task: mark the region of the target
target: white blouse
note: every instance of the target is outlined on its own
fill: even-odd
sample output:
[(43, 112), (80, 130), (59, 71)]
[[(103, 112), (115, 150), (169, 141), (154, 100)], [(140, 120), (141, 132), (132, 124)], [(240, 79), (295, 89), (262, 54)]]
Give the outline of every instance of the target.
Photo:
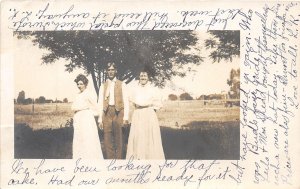
[(96, 101), (96, 97), (94, 97), (86, 88), (84, 91), (78, 94), (73, 103), (71, 109), (74, 111), (86, 110), (87, 109), (91, 110), (95, 116), (99, 114), (99, 112), (98, 107)]
[(159, 95), (159, 91), (148, 83), (144, 86), (143, 86), (139, 84), (136, 86), (132, 88), (131, 93), (129, 96), (129, 100), (133, 103), (140, 106), (149, 106), (153, 108), (154, 109), (160, 109), (162, 106), (161, 96)]

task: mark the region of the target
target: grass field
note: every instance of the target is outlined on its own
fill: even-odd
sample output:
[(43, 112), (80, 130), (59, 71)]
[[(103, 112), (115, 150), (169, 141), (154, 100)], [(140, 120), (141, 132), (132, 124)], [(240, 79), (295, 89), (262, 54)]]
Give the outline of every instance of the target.
[[(157, 113), (161, 127), (162, 126), (174, 128), (185, 128), (189, 126), (192, 122), (197, 121), (211, 121), (220, 122), (235, 121), (239, 120), (239, 107), (225, 108), (224, 105), (208, 105), (204, 106), (200, 101), (193, 100), (195, 101), (165, 101), (162, 108)], [(43, 129), (47, 129), (52, 128), (52, 129), (64, 127), (68, 120), (73, 117), (73, 113), (71, 110), (71, 103), (63, 103), (59, 104), (34, 104), (34, 114), (32, 109), (32, 105), (15, 105), (15, 120), (14, 118), (16, 124), (22, 124), (26, 123), (34, 130)], [(133, 112), (131, 110), (130, 114)]]
[(14, 118), (15, 124), (26, 124), (30, 126), (33, 130), (46, 129), (52, 129), (64, 127), (69, 119), (73, 117), (73, 113), (71, 110), (71, 104), (69, 103), (62, 103), (58, 104), (35, 104), (34, 107), (34, 111), (32, 105), (20, 105), (16, 104), (15, 106), (14, 113), (15, 117)]
[[(194, 101), (168, 101), (164, 102), (164, 106), (157, 113), (161, 127), (162, 140), (165, 153), (167, 159), (239, 159), (239, 107), (225, 108), (223, 104), (209, 105), (204, 106), (200, 101)], [(59, 159), (72, 158), (72, 148), (73, 128), (71, 122), (73, 113), (70, 109), (71, 104), (45, 104), (41, 105), (35, 104), (33, 113), (32, 105), (15, 105), (15, 158), (54, 158)], [(129, 130), (124, 130), (125, 145), (128, 136)], [(103, 133), (99, 130), (100, 141), (103, 141)]]

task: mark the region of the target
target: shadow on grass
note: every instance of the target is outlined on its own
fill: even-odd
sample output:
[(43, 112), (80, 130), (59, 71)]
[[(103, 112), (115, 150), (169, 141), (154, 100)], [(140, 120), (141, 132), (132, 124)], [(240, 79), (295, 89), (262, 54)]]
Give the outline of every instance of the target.
[(37, 130), (33, 131), (28, 125), (24, 124), (16, 124), (14, 130), (14, 158), (31, 159), (67, 159), (72, 158), (72, 147), (73, 131), (73, 127), (66, 127), (58, 129), (53, 129)]
[(226, 122), (208, 122), (194, 121), (184, 126), (185, 129), (175, 129), (164, 127), (161, 128), (162, 141), (166, 158), (167, 159), (197, 159), (206, 160), (217, 159), (221, 160), (232, 159), (239, 159), (240, 145), (240, 129), (238, 121)]
[[(165, 155), (167, 159), (239, 159), (239, 149), (240, 137), (239, 121), (233, 122), (192, 122), (184, 126), (185, 129), (176, 129), (164, 127), (161, 127), (161, 131), (162, 139)], [(72, 159), (72, 154), (73, 126), (56, 129), (49, 129), (33, 131), (27, 124), (17, 124), (15, 126), (14, 143), (14, 158), (30, 159)], [(129, 131), (128, 129), (124, 129), (124, 138), (125, 144), (127, 143)], [(103, 142), (103, 131), (99, 131), (100, 141)], [(126, 151), (124, 151), (124, 156), (125, 158)]]

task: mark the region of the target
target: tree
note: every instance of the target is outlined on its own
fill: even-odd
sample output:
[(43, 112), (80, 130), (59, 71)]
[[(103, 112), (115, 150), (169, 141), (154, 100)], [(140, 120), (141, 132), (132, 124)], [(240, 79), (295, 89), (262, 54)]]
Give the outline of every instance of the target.
[(63, 103), (68, 103), (68, 99), (66, 98), (64, 98), (63, 101)]
[(116, 63), (118, 68), (117, 75), (119, 79), (129, 82), (138, 76), (139, 71), (146, 65), (152, 68), (153, 72), (153, 81), (156, 86), (164, 86), (166, 81), (175, 76), (185, 76), (185, 71), (182, 66), (190, 63), (199, 64), (204, 60), (199, 56), (199, 52), (195, 53), (185, 53), (189, 50), (197, 43), (197, 37), (193, 31), (185, 31), (181, 30), (177, 31), (172, 30), (158, 31), (127, 31), (124, 30), (120, 31), (45, 31), (15, 32), (18, 38), (28, 39), (32, 40), (33, 44), (38, 46), (43, 49), (47, 49), (48, 53), (44, 54), (42, 58), (42, 63), (47, 64), (53, 63), (60, 58), (65, 58), (68, 62), (66, 65), (66, 71), (72, 72), (77, 67), (84, 69), (86, 73), (91, 75), (95, 89), (97, 93), (102, 81), (106, 81), (106, 75), (105, 70), (107, 63), (112, 61)]
[(168, 97), (168, 99), (172, 101), (176, 101), (178, 99), (177, 95), (173, 94), (169, 94)]
[(223, 95), (221, 94), (211, 94), (209, 95), (208, 96), (208, 100), (219, 100), (223, 99)]
[(205, 46), (207, 49), (211, 49), (212, 51), (209, 56), (213, 61), (214, 62), (219, 62), (222, 60), (229, 61), (227, 60), (232, 61), (233, 57), (240, 56), (240, 32), (238, 31), (231, 30), (226, 31), (220, 30), (216, 30), (208, 32), (212, 35), (212, 38), (205, 40)]
[(230, 72), (230, 76), (228, 80), (227, 78), (227, 83), (230, 87), (230, 89), (228, 93), (230, 98), (234, 98), (239, 99), (240, 97), (240, 69), (234, 70), (233, 68)]
[(46, 98), (43, 96), (38, 97), (40, 98), (35, 99), (35, 103), (39, 103), (42, 104), (46, 102)]
[(17, 98), (17, 103), (19, 104), (23, 104), (25, 101), (25, 93), (22, 89), (21, 93), (20, 91)]
[(56, 99), (54, 102), (55, 103), (63, 103), (63, 101), (59, 100)]
[(32, 104), (33, 103), (33, 99), (32, 98), (28, 98), (24, 100), (24, 104)]
[(185, 92), (186, 93), (182, 93), (180, 96), (180, 100), (193, 100), (193, 98), (190, 94)]
[(207, 100), (207, 96), (206, 95), (202, 95), (196, 98), (198, 100)]

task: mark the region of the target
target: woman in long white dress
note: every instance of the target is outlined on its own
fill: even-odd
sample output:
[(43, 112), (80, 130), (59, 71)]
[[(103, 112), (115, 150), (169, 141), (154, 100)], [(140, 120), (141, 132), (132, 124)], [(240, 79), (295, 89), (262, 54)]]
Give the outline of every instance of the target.
[(98, 113), (97, 109), (96, 100), (92, 96), (86, 89), (88, 83), (88, 79), (83, 75), (79, 74), (75, 80), (80, 91), (80, 92), (77, 96), (72, 105), (72, 109), (75, 113), (73, 119), (73, 126), (74, 130), (73, 141), (73, 159), (83, 158), (84, 159), (103, 159), (103, 156), (97, 127), (94, 115)]
[(149, 84), (149, 79), (148, 74), (145, 70), (140, 73), (140, 77), (138, 86), (133, 89), (130, 96), (130, 100), (133, 104), (135, 108), (132, 116), (131, 125), (128, 141), (126, 159), (132, 158), (137, 159), (165, 159), (162, 143), (161, 136), (160, 128), (156, 112), (161, 106), (161, 102), (159, 98), (157, 98), (157, 90)]

